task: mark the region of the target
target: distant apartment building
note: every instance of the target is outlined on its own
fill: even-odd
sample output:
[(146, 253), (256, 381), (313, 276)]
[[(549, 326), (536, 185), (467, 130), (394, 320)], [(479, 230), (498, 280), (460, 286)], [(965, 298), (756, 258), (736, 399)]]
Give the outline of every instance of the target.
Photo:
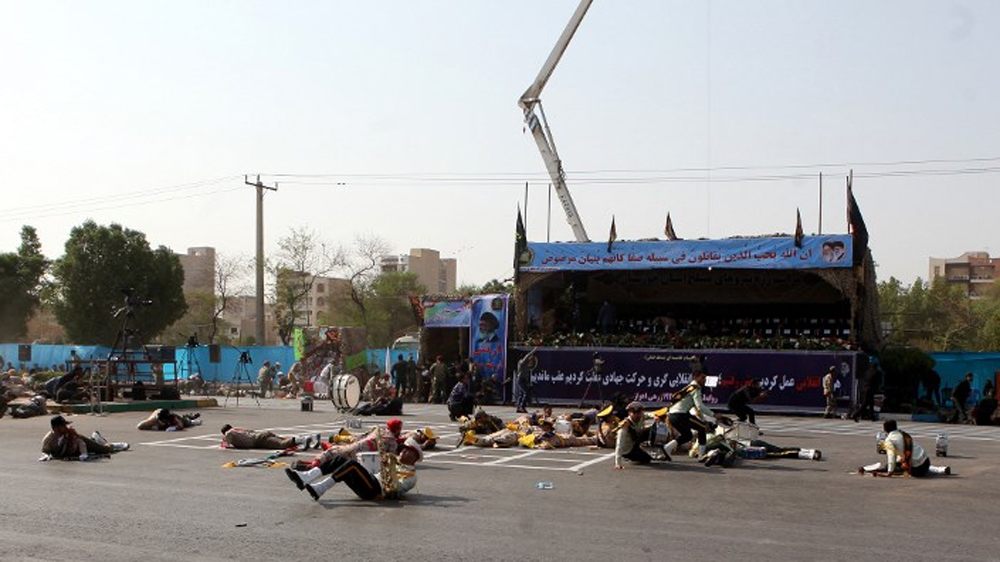
[(987, 289), (992, 286), (997, 276), (997, 267), (1000, 262), (1000, 258), (991, 258), (987, 252), (966, 252), (955, 258), (929, 258), (929, 280), (942, 276), (951, 284), (960, 286), (970, 298), (978, 298), (984, 296)]
[[(308, 294), (297, 304), (295, 325), (306, 327), (328, 325), (337, 322), (339, 308), (343, 306), (350, 297), (350, 282), (346, 279), (323, 277), (316, 277)], [(229, 336), (235, 341), (247, 341), (245, 337), (254, 335), (256, 323), (256, 311), (255, 298), (251, 296), (239, 296), (233, 298), (232, 305), (228, 306), (223, 318), (231, 325)], [(265, 305), (265, 341), (262, 345), (280, 345), (273, 305), (268, 301)], [(307, 274), (297, 273), (300, 277)]]
[(297, 323), (306, 326), (330, 325), (337, 314), (338, 307), (344, 306), (345, 300), (350, 298), (351, 286), (350, 281), (346, 279), (326, 277), (316, 277), (309, 293), (302, 301), (301, 313), (298, 317)]
[(187, 249), (187, 254), (177, 254), (184, 271), (184, 279), (183, 290), (185, 294), (193, 292), (201, 292), (214, 294), (215, 284), (216, 250), (212, 247), (193, 247)]
[(277, 330), (272, 303), (265, 303), (264, 342), (251, 342), (251, 338), (255, 338), (256, 324), (256, 297), (251, 295), (233, 296), (227, 304), (227, 309), (223, 312), (222, 319), (228, 324), (229, 338), (238, 345), (280, 345), (280, 340)]
[(381, 272), (410, 272), (416, 274), (418, 281), (425, 286), (429, 294), (454, 294), (457, 287), (457, 260), (453, 258), (442, 259), (438, 250), (418, 248), (411, 249), (408, 255), (400, 255), (384, 256), (381, 260)]

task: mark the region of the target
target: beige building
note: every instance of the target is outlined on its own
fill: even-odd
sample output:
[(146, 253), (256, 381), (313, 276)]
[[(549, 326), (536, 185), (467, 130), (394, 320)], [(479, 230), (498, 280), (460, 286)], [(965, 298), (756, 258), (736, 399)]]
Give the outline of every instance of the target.
[[(333, 324), (337, 322), (337, 311), (350, 297), (350, 282), (346, 279), (323, 277), (316, 277), (310, 291), (299, 304), (296, 325), (307, 327)], [(241, 336), (253, 337), (255, 331), (256, 311), (254, 296), (238, 296), (233, 298), (232, 304), (224, 315), (224, 319), (231, 324), (229, 336), (235, 341), (247, 342)], [(273, 304), (265, 302), (265, 342), (261, 345), (280, 345)]]
[(196, 292), (214, 293), (215, 285), (216, 250), (212, 247), (193, 247), (187, 249), (187, 254), (178, 254), (184, 273), (183, 293)]
[(955, 258), (929, 258), (929, 280), (942, 276), (951, 284), (960, 285), (970, 298), (978, 298), (984, 296), (986, 290), (992, 286), (997, 276), (996, 271), (1000, 259), (990, 257), (988, 252), (966, 252)]
[[(228, 337), (238, 345), (250, 345), (249, 338), (254, 338), (256, 327), (256, 299), (253, 295), (233, 296), (222, 316), (229, 326)], [(255, 345), (279, 345), (280, 341), (271, 303), (265, 302), (264, 342), (254, 342)]]
[(454, 294), (457, 287), (457, 260), (453, 258), (441, 259), (439, 251), (425, 248), (411, 249), (408, 255), (402, 255), (384, 256), (381, 261), (381, 272), (410, 272), (416, 274), (419, 282), (426, 287), (428, 294)]
[(308, 295), (304, 300), (302, 313), (299, 317), (299, 323), (304, 326), (332, 325), (338, 306), (343, 306), (344, 300), (350, 298), (350, 281), (346, 279), (326, 277), (316, 277)]

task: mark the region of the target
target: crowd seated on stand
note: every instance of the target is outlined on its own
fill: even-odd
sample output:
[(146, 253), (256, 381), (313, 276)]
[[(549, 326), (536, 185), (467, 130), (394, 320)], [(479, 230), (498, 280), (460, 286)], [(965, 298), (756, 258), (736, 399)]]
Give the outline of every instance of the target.
[(554, 332), (544, 334), (536, 330), (531, 332), (525, 341), (525, 345), (542, 346), (657, 347), (679, 349), (701, 348), (740, 349), (854, 350), (859, 348), (852, 338), (848, 320), (841, 318), (803, 317), (764, 317), (689, 319), (666, 316), (619, 318), (613, 327), (597, 326), (581, 330), (573, 328), (566, 323), (560, 323)]

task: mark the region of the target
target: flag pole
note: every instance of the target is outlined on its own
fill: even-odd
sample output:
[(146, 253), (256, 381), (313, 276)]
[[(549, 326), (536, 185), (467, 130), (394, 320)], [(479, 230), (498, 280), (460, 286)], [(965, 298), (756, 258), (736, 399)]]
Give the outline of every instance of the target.
[(822, 236), (822, 229), (823, 207), (823, 175), (821, 171), (819, 174), (819, 219), (818, 234)]

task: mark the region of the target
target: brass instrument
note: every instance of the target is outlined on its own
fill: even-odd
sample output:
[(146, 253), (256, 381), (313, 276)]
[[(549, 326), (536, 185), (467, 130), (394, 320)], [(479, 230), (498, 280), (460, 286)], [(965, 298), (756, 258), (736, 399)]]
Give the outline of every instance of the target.
[(388, 446), (383, 437), (381, 428), (376, 428), (377, 434), (377, 448), (380, 458), (380, 470), (379, 479), (382, 485), (383, 497), (394, 497), (398, 492), (399, 483), (398, 464), (398, 456), (388, 451)]

